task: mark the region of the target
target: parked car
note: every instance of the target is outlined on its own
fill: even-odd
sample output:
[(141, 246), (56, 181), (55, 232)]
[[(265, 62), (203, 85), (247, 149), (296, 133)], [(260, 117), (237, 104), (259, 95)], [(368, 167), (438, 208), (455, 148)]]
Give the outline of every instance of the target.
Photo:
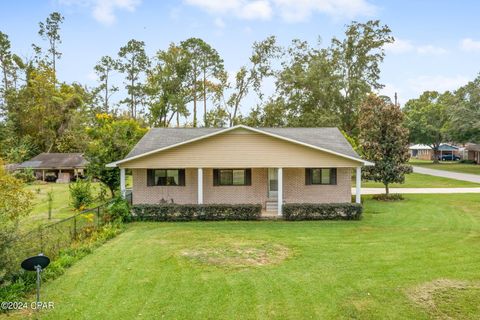
[(460, 160), (460, 157), (456, 155), (449, 154), (447, 155), (438, 156), (438, 159), (442, 161), (456, 161)]

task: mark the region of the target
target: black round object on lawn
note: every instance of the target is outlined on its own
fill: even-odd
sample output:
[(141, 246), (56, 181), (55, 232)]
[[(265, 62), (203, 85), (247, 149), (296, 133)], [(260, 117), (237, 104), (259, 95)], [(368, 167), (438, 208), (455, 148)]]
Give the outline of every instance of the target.
[(28, 271), (36, 271), (37, 278), (36, 285), (37, 283), (36, 290), (36, 309), (38, 312), (38, 309), (40, 301), (40, 285), (41, 279), (40, 272), (49, 265), (50, 261), (50, 259), (46, 256), (44, 256), (41, 252), (39, 255), (28, 258), (23, 261), (22, 260), (21, 267), (24, 269)]
[(21, 263), (21, 267), (26, 270), (29, 271), (36, 271), (39, 266), (42, 269), (46, 268), (49, 264), (50, 263), (50, 259), (46, 256), (42, 255), (38, 255), (26, 259)]

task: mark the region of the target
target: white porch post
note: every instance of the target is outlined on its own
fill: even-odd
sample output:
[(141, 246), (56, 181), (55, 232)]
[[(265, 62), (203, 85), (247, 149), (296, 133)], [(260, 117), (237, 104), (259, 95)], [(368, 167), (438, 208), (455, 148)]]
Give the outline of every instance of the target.
[(197, 181), (198, 179), (198, 186), (197, 191), (198, 189), (197, 200), (198, 198), (197, 203), (199, 204), (203, 204), (203, 168), (198, 168)]
[(121, 195), (124, 199), (126, 195), (125, 172), (125, 168), (120, 168), (120, 185)]
[(356, 203), (361, 203), (361, 167), (357, 167), (356, 170)]
[(283, 168), (278, 168), (277, 173), (278, 171), (278, 178), (277, 176), (278, 185), (278, 189), (277, 202), (278, 200), (277, 207), (277, 214), (278, 216), (282, 216), (283, 196)]

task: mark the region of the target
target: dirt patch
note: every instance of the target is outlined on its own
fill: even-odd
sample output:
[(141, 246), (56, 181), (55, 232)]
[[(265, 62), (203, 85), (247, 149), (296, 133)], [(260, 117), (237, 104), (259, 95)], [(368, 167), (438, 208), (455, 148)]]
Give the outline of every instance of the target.
[(284, 246), (278, 244), (262, 243), (233, 243), (220, 246), (204, 247), (198, 247), (191, 249), (182, 251), (181, 256), (200, 263), (217, 266), (232, 267), (263, 266), (268, 265), (277, 264), (283, 261), (291, 254), (291, 250)]
[(443, 297), (448, 296), (450, 292), (452, 294), (456, 291), (463, 290), (480, 289), (480, 281), (470, 281), (446, 279), (436, 279), (438, 280), (431, 281), (407, 290), (407, 296), (418, 305), (424, 308), (436, 319), (453, 319), (457, 317), (452, 317), (438, 306), (437, 299)]

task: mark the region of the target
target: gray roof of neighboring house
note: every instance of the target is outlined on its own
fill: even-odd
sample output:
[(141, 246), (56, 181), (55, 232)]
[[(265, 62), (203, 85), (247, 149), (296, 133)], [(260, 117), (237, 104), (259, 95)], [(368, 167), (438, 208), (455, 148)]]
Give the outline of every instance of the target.
[[(296, 141), (325, 149), (351, 157), (361, 159), (340, 131), (336, 128), (253, 128), (255, 129)], [(226, 128), (152, 128), (136, 145), (127, 156), (126, 159), (193, 139), (224, 130)]]
[(467, 144), (465, 147), (466, 150), (471, 151), (476, 151), (480, 152), (480, 144), (475, 144), (471, 143), (473, 144)]
[(81, 168), (85, 168), (88, 163), (88, 161), (84, 158), (82, 153), (41, 153), (31, 159), (20, 164), (19, 168), (46, 169), (54, 169)]

